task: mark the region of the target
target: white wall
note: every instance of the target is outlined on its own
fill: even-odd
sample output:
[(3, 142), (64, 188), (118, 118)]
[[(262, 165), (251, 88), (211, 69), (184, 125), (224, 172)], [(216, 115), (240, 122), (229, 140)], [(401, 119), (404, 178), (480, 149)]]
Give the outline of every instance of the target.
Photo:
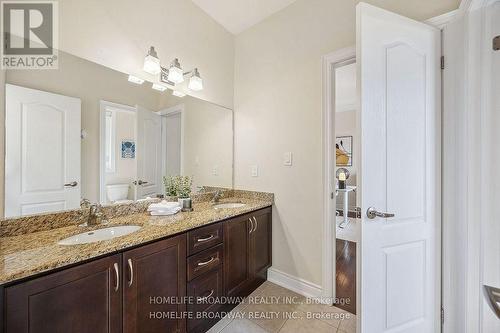
[(204, 90), (193, 95), (206, 100), (232, 108), (233, 104), (234, 58), (234, 37), (189, 0), (84, 0), (59, 0), (60, 40), (60, 48), (67, 52), (126, 73), (131, 73), (153, 81), (153, 77), (142, 71), (144, 58), (150, 46), (155, 46), (163, 65), (168, 65), (174, 58), (178, 57), (185, 70), (197, 66), (204, 80)]
[(136, 114), (131, 112), (115, 112), (115, 143), (114, 141), (115, 149), (115, 172), (105, 173), (105, 183), (109, 184), (126, 183), (130, 184), (137, 178), (137, 159), (125, 158), (121, 158), (121, 144), (123, 140), (132, 140), (136, 141), (135, 133), (136, 127)]
[[(321, 286), (322, 269), (321, 265), (323, 200), (322, 195), (322, 180), (321, 57), (327, 53), (355, 44), (355, 1), (335, 0), (298, 0), (298, 1), (236, 37), (235, 52), (235, 187), (256, 190), (275, 192), (275, 207), (273, 211), (273, 267), (291, 275)], [(458, 0), (422, 1), (378, 0), (366, 2), (418, 19), (425, 19), (458, 8)], [(290, 167), (283, 166), (282, 159), (283, 153), (289, 151), (294, 152), (294, 165)], [(251, 177), (250, 166), (255, 164), (259, 166), (260, 177)]]

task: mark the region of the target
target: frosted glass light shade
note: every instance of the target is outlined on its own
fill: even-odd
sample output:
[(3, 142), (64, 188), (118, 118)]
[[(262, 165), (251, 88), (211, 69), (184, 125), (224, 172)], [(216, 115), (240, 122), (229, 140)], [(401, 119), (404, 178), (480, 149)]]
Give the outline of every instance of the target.
[(192, 76), (190, 79), (188, 86), (188, 88), (194, 91), (199, 91), (203, 89), (203, 83), (201, 78), (196, 76)]
[(168, 80), (176, 84), (180, 83), (184, 81), (183, 72), (181, 68), (173, 66), (169, 67)]
[(154, 75), (155, 75), (159, 74), (161, 70), (160, 61), (159, 59), (149, 54), (145, 57), (144, 63), (143, 70), (148, 73)]

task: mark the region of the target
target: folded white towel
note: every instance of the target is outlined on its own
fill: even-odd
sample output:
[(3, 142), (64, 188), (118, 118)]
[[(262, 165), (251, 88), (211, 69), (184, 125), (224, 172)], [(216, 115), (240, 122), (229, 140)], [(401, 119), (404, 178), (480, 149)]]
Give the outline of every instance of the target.
[(181, 208), (179, 203), (177, 202), (168, 202), (164, 200), (159, 203), (154, 203), (148, 206), (148, 211), (154, 211), (161, 210), (166, 211), (173, 210), (178, 208), (180, 209)]
[(179, 207), (176, 208), (168, 210), (154, 210), (150, 211), (150, 214), (153, 216), (166, 216), (173, 215), (179, 212), (182, 209)]

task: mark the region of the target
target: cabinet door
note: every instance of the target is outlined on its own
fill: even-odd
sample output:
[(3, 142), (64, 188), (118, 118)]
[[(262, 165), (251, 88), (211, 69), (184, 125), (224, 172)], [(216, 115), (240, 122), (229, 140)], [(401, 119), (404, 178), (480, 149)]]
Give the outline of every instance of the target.
[(252, 274), (257, 275), (271, 266), (271, 255), (272, 251), (271, 246), (272, 231), (271, 218), (271, 213), (270, 209), (266, 209), (255, 212), (252, 216), (254, 219), (254, 226), (251, 235), (251, 243), (252, 247), (250, 252), (251, 260)]
[(247, 282), (251, 279), (249, 258), (250, 242), (249, 232), (250, 228), (249, 215), (232, 219), (224, 222), (224, 230), (223, 234), (224, 242), (224, 288), (226, 296), (237, 296), (246, 286)]
[(115, 255), (87, 263), (13, 286), (5, 288), (5, 307), (6, 333), (88, 333), (121, 332), (122, 296), (122, 287), (120, 279), (121, 261), (121, 255)]
[(154, 333), (185, 332), (186, 320), (182, 318), (186, 307), (184, 300), (186, 293), (186, 234), (160, 241), (128, 251), (123, 253), (123, 333)]

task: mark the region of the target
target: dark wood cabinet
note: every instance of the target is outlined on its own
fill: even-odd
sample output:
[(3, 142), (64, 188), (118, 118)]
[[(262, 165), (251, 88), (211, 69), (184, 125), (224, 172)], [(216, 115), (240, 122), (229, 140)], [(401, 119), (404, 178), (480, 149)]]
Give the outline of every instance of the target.
[(272, 260), (271, 254), (272, 250), (272, 239), (271, 208), (266, 208), (261, 210), (229, 220), (224, 223), (224, 277), (225, 293), (227, 297), (236, 296), (247, 296), (253, 289), (267, 278), (267, 269), (271, 266)]
[(252, 214), (252, 218), (254, 222), (254, 227), (251, 236), (250, 259), (251, 274), (256, 277), (266, 278), (265, 274), (267, 269), (271, 266), (272, 258), (272, 251), (271, 244), (272, 234), (271, 213), (270, 209), (265, 209)]
[[(27, 281), (7, 286), (0, 286), (0, 333), (119, 333), (163, 333), (206, 332), (221, 316), (204, 317), (199, 314), (214, 314), (229, 310), (237, 304), (210, 303), (205, 301), (212, 299), (223, 301), (219, 297), (243, 297), (248, 295), (267, 278), (267, 270), (271, 264), (271, 208), (265, 208), (254, 212), (192, 230), (185, 233), (128, 250)], [(190, 312), (193, 317), (187, 320)], [(190, 297), (196, 301), (190, 303)]]
[(249, 253), (250, 249), (250, 235), (251, 225), (249, 216), (245, 215), (229, 220), (224, 223), (224, 285), (225, 295), (229, 297), (239, 296), (246, 287), (251, 278)]
[(182, 317), (186, 309), (184, 297), (186, 293), (186, 234), (174, 237), (124, 252), (123, 256), (123, 333), (135, 333), (186, 332), (186, 319)]
[(122, 287), (120, 280), (121, 255), (115, 255), (84, 264), (13, 286), (5, 288), (5, 333), (60, 333), (73, 332), (118, 333), (122, 331), (121, 321), (122, 313)]
[(222, 265), (219, 265), (219, 267), (196, 278), (188, 283), (187, 295), (191, 301), (187, 307), (188, 312), (191, 313), (191, 318), (187, 323), (188, 332), (204, 332), (210, 328), (214, 323), (218, 321), (218, 317), (213, 314), (219, 311), (221, 302), (218, 299), (223, 295), (223, 282)]

